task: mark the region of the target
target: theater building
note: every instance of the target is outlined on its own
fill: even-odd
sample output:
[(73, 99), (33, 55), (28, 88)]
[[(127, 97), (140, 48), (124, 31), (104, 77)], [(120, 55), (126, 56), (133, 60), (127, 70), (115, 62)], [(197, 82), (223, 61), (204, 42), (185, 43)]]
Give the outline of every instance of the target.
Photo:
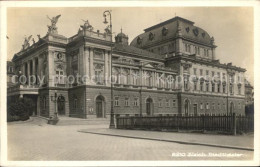
[[(88, 22), (82, 25), (76, 35), (68, 38), (58, 33), (57, 29), (48, 31), (47, 35), (30, 44), (28, 38), (24, 44), (22, 50), (14, 55), (13, 60), (15, 74), (19, 72), (26, 77), (35, 76), (39, 79), (34, 83), (24, 82), (8, 88), (8, 97), (12, 102), (19, 97), (26, 97), (33, 98), (37, 106), (34, 113), (40, 116), (49, 117), (54, 115), (55, 109), (60, 116), (65, 116), (85, 118), (109, 118), (111, 107), (111, 86), (110, 77), (112, 73), (114, 111), (116, 115), (130, 116), (151, 115), (195, 114), (216, 113), (230, 113), (245, 114), (245, 86), (243, 82), (245, 69), (232, 65), (232, 63), (221, 64), (215, 53), (216, 46), (213, 37), (201, 28), (195, 26), (193, 22), (180, 17), (174, 18), (145, 29), (143, 33), (136, 36), (129, 44), (128, 36), (121, 31), (115, 38), (115, 42), (111, 42), (112, 35), (108, 30), (103, 33), (94, 30)], [(55, 103), (55, 92), (57, 96), (57, 103)], [(76, 77), (78, 81), (73, 82)]]

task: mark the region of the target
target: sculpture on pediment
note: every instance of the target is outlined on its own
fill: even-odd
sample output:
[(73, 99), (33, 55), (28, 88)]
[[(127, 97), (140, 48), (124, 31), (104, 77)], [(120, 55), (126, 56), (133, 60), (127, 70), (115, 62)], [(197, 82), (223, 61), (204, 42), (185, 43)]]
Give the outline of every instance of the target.
[(30, 45), (30, 43), (29, 43), (31, 39), (32, 35), (31, 34), (28, 38), (26, 37), (25, 36), (24, 43), (22, 46), (24, 47), (22, 49), (24, 50), (28, 48)]
[(85, 20), (81, 19), (84, 23), (84, 25), (79, 26), (84, 30), (88, 30), (92, 31), (94, 29), (92, 25), (91, 26), (88, 20)]
[(52, 17), (52, 20), (47, 14), (47, 18), (51, 21), (51, 25), (49, 26), (48, 24), (47, 28), (48, 26), (48, 33), (58, 33), (57, 30), (56, 23), (57, 23), (59, 18), (60, 18), (61, 15), (58, 15), (54, 17)]

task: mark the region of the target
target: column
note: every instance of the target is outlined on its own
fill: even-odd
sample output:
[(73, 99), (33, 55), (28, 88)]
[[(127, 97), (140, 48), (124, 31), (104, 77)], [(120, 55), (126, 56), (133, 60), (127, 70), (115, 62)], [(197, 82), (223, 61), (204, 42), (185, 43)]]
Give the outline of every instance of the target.
[[(36, 59), (34, 58), (32, 59), (32, 74), (33, 76), (36, 77), (36, 67), (35, 66), (36, 65), (36, 62), (35, 63)], [(36, 82), (33, 83), (34, 86)], [(35, 78), (36, 79), (36, 78)], [(36, 81), (36, 80), (35, 80)]]
[(22, 65), (22, 69), (21, 72), (22, 70), (22, 75), (25, 75), (25, 63), (23, 63)]
[[(45, 74), (48, 75), (48, 78), (49, 79), (48, 84), (50, 86), (54, 86), (54, 77), (56, 74), (54, 70), (55, 70), (54, 63), (54, 55), (53, 57), (54, 52), (53, 51), (49, 51), (47, 52), (48, 62), (47, 60), (48, 64), (48, 67), (46, 67), (50, 70), (48, 70), (48, 74)], [(46, 77), (47, 77), (47, 76), (44, 76)]]
[(109, 63), (108, 60), (109, 62), (108, 57), (108, 52), (106, 50), (104, 51), (105, 63), (104, 76), (105, 80), (105, 84), (106, 86), (108, 82), (108, 78), (109, 74), (108, 75), (109, 71), (109, 65), (108, 67)]
[(86, 75), (86, 80), (87, 78), (86, 83), (89, 83), (90, 79), (89, 76), (90, 78), (90, 69), (89, 65), (90, 63), (89, 48), (88, 47), (84, 47), (84, 61), (83, 66), (85, 66), (84, 71), (84, 75)]
[(89, 63), (91, 63), (89, 65), (90, 69), (89, 70), (89, 74), (91, 81), (93, 81), (92, 78), (93, 76), (94, 78), (94, 68), (93, 64), (94, 66), (93, 61), (93, 48), (90, 48), (90, 59)]
[(31, 74), (30, 73), (30, 59), (27, 63), (27, 84), (29, 84), (29, 79)]
[(181, 83), (178, 84), (181, 85), (181, 90), (183, 93), (184, 89), (184, 84), (183, 71), (183, 65), (181, 62), (180, 67), (179, 78), (180, 76), (182, 80)]
[(155, 87), (155, 72), (152, 72), (152, 87)]

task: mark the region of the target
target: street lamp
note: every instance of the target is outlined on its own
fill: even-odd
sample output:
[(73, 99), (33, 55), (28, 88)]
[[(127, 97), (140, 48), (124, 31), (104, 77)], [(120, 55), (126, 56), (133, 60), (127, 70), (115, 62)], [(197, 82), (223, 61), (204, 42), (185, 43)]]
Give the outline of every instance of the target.
[(55, 104), (55, 108), (54, 117), (56, 120), (58, 118), (57, 109), (56, 110), (57, 106), (57, 92), (55, 89), (55, 93), (54, 96), (51, 96), (51, 102), (52, 100)]
[(112, 54), (113, 50), (112, 46), (113, 48), (112, 33), (112, 21), (111, 10), (109, 10), (111, 11), (107, 10), (103, 12), (104, 22), (102, 23), (106, 24), (108, 23), (107, 20), (107, 16), (109, 16), (109, 24), (111, 39), (111, 64), (110, 62), (111, 70), (110, 74), (111, 76), (110, 75), (111, 81), (111, 107), (110, 122), (109, 128), (115, 128), (114, 117), (114, 109), (113, 104), (114, 106), (113, 100), (114, 102), (113, 97), (113, 88), (112, 77), (111, 79), (112, 75)]

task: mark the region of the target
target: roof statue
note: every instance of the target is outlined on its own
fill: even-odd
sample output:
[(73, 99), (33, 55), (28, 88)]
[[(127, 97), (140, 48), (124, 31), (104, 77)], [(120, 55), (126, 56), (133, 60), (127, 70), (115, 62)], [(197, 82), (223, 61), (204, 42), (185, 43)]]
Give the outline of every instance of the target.
[(30, 43), (29, 43), (31, 39), (32, 35), (31, 35), (27, 38), (26, 36), (24, 40), (24, 44), (22, 46), (22, 50), (23, 50), (27, 49), (30, 45)]
[(56, 23), (57, 23), (59, 18), (60, 18), (61, 15), (58, 15), (54, 17), (52, 17), (52, 20), (47, 14), (47, 18), (51, 21), (51, 25), (49, 25), (51, 26), (47, 25), (48, 29), (48, 33), (53, 33), (57, 34), (58, 33), (57, 30)]
[(85, 24), (80, 26), (84, 31), (85, 29), (88, 30), (92, 31), (93, 30), (93, 26), (91, 25), (90, 24), (88, 20), (83, 20), (82, 18), (82, 20), (84, 23)]

